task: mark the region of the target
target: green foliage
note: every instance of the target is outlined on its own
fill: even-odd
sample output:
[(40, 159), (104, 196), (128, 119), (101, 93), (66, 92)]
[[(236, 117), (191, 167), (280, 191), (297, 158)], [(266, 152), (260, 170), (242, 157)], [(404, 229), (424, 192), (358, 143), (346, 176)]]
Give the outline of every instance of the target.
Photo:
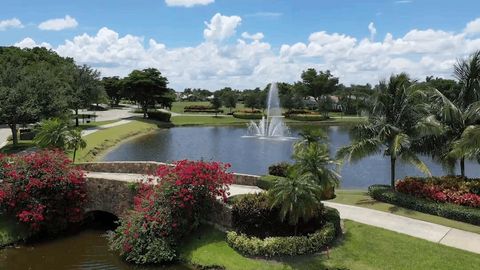
[[(325, 72), (321, 71), (317, 72), (315, 69), (311, 68), (302, 72), (301, 76), (302, 82), (297, 83), (296, 87), (298, 88), (301, 93), (305, 96), (310, 96), (314, 99), (317, 104), (317, 107), (320, 111), (321, 107), (330, 101), (328, 96), (334, 93), (338, 87), (339, 79), (331, 74), (329, 70)], [(323, 111), (328, 115), (328, 111), (324, 110)]]
[(275, 183), (278, 179), (283, 178), (279, 176), (268, 175), (264, 175), (266, 176), (262, 176), (256, 181), (256, 185), (260, 188), (264, 190), (269, 190)]
[(323, 121), (328, 119), (330, 118), (324, 115), (303, 114), (290, 114), (286, 117), (289, 119), (290, 119), (298, 121)]
[(286, 177), (288, 171), (291, 166), (292, 165), (286, 162), (281, 162), (279, 163), (273, 164), (268, 167), (268, 171), (269, 175), (277, 176)]
[(250, 113), (238, 112), (234, 112), (233, 115), (234, 118), (243, 119), (249, 119), (253, 120), (262, 119), (263, 116), (265, 116), (261, 113)]
[(222, 106), (222, 99), (217, 95), (215, 95), (211, 101), (212, 108), (215, 109), (215, 115), (217, 115), (218, 111)]
[(110, 102), (109, 102), (111, 106), (118, 106), (120, 102), (122, 97), (125, 95), (124, 90), (123, 80), (118, 77), (119, 76), (116, 76), (112, 77), (106, 77), (102, 78), (102, 84), (108, 97)]
[(148, 111), (147, 114), (149, 119), (157, 120), (159, 121), (166, 122), (170, 122), (171, 114), (167, 112), (159, 111)]
[(262, 239), (252, 236), (248, 236), (244, 234), (240, 234), (234, 231), (227, 232), (227, 243), (233, 248), (243, 254), (250, 256), (275, 257), (276, 256), (291, 256), (308, 254), (312, 254), (320, 251), (332, 242), (335, 238), (335, 229), (332, 223), (327, 223), (326, 225), (314, 233), (304, 236), (273, 237), (269, 237)]
[(439, 203), (419, 198), (409, 195), (397, 192), (391, 189), (391, 187), (383, 185), (373, 185), (368, 188), (369, 195), (373, 198), (380, 201), (390, 203), (399, 206), (425, 213), (439, 216), (464, 222), (476, 225), (480, 225), (480, 210), (475, 208), (468, 207), (447, 203)]

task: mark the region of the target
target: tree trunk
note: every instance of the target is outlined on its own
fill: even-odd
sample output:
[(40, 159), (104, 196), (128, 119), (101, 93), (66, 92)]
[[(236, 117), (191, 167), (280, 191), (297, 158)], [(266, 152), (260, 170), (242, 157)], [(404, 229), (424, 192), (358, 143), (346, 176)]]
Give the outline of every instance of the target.
[(77, 148), (75, 148), (73, 154), (73, 161), (71, 162), (75, 163), (76, 154)]
[(392, 189), (395, 189), (395, 171), (396, 159), (392, 157), (391, 158), (391, 185)]
[(143, 113), (143, 118), (146, 119), (147, 118), (147, 114), (148, 106), (146, 105), (142, 105)]
[(11, 128), (12, 136), (12, 141), (14, 146), (16, 146), (18, 143), (18, 134), (17, 125), (15, 124), (9, 124), (10, 130)]
[(460, 164), (461, 174), (462, 177), (465, 177), (465, 159), (463, 156), (460, 160)]
[(76, 124), (75, 124), (77, 128), (79, 126), (79, 122), (78, 109), (75, 109), (75, 114)]
[(294, 231), (294, 235), (296, 236), (298, 232), (298, 221), (296, 225), (295, 223)]

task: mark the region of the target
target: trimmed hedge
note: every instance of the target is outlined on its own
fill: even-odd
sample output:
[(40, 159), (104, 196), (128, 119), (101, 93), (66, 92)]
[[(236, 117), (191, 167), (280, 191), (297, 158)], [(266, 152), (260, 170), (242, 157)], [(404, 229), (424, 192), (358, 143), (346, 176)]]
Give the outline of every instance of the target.
[(291, 165), (292, 164), (290, 164), (286, 162), (281, 162), (279, 163), (273, 164), (268, 167), (268, 172), (270, 175), (277, 176), (285, 177), (287, 176), (287, 172)]
[(325, 217), (328, 220), (322, 228), (310, 234), (303, 236), (269, 237), (262, 239), (254, 236), (250, 236), (233, 231), (227, 232), (227, 241), (228, 245), (241, 253), (248, 256), (260, 256), (264, 257), (285, 256), (291, 256), (317, 253), (332, 243), (341, 232), (340, 217), (338, 211), (334, 209), (326, 207), (326, 212)]
[(287, 116), (285, 116), (289, 119), (300, 121), (323, 121), (329, 119), (329, 117), (322, 115), (304, 114), (291, 114)]
[(393, 204), (399, 206), (418, 211), (451, 219), (476, 225), (480, 225), (480, 209), (447, 203), (440, 203), (428, 200), (397, 192), (392, 190), (390, 186), (382, 185), (373, 185), (368, 188), (368, 192), (371, 197), (379, 201)]
[(261, 176), (256, 182), (256, 186), (264, 190), (269, 190), (279, 178), (283, 178), (284, 177), (269, 175), (264, 175), (266, 176)]
[(204, 113), (222, 113), (225, 111), (221, 110), (217, 110), (214, 108), (210, 106), (206, 105), (190, 105), (184, 107), (184, 112)]
[(241, 119), (250, 119), (255, 120), (262, 119), (263, 115), (264, 114), (252, 113), (247, 113), (235, 112), (234, 114), (233, 112), (233, 117)]
[(157, 111), (148, 111), (147, 114), (149, 119), (152, 119), (164, 122), (170, 122), (171, 114), (167, 112)]

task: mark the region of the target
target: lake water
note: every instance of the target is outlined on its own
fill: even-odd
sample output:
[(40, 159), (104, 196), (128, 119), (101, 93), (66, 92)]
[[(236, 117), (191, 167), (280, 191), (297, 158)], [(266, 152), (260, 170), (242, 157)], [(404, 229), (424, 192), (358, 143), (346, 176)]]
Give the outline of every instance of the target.
[[(229, 162), (234, 172), (262, 175), (267, 173), (269, 165), (283, 161), (291, 162), (293, 140), (280, 141), (251, 138), (245, 138), (247, 131), (246, 127), (178, 127), (162, 130), (125, 142), (105, 155), (103, 161), (155, 161), (170, 162), (183, 159)], [(354, 164), (345, 164), (341, 170), (341, 187), (348, 189), (364, 189), (373, 184), (389, 184), (390, 174), (390, 166), (389, 159), (380, 154), (368, 157)], [(331, 153), (333, 156), (339, 148), (350, 143), (351, 139), (349, 133), (350, 126), (331, 126), (322, 128), (328, 133)], [(397, 164), (397, 178), (416, 175), (422, 175), (416, 168), (406, 164)], [(428, 157), (422, 157), (434, 175), (442, 175), (447, 174), (440, 165)], [(480, 166), (475, 162), (466, 162), (467, 177), (480, 177)], [(296, 136), (303, 127), (290, 127), (293, 136)]]

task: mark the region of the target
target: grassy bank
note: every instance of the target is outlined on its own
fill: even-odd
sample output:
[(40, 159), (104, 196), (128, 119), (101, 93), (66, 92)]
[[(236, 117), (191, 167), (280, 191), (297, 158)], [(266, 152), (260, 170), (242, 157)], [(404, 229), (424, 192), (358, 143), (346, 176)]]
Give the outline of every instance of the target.
[(202, 265), (220, 265), (229, 270), (270, 269), (300, 269), (325, 270), (334, 267), (345, 267), (352, 270), (382, 270), (427, 269), (447, 270), (454, 269), (476, 269), (480, 263), (480, 257), (476, 254), (467, 252), (397, 233), (351, 221), (345, 221), (346, 232), (345, 239), (330, 250), (329, 259), (326, 254), (286, 258), (268, 261), (243, 257), (237, 252), (229, 247), (225, 241), (225, 234), (210, 227), (203, 228), (189, 239), (181, 249), (181, 253), (186, 261)]
[(1, 247), (20, 241), (28, 238), (28, 229), (24, 226), (18, 223), (15, 218), (2, 215), (0, 218), (0, 247)]
[(480, 227), (474, 225), (453, 220), (433, 215), (431, 215), (400, 207), (390, 204), (378, 201), (370, 197), (366, 191), (352, 190), (337, 190), (336, 193), (337, 197), (330, 201), (344, 204), (358, 206), (381, 211), (425, 221), (442, 225), (458, 229), (472, 232), (480, 234)]
[(87, 143), (87, 147), (78, 151), (77, 154), (76, 162), (87, 162), (95, 160), (100, 154), (124, 140), (132, 137), (138, 135), (147, 133), (156, 129), (160, 126), (158, 122), (141, 119), (136, 119), (129, 123), (98, 131), (92, 134), (85, 136), (84, 138)]

